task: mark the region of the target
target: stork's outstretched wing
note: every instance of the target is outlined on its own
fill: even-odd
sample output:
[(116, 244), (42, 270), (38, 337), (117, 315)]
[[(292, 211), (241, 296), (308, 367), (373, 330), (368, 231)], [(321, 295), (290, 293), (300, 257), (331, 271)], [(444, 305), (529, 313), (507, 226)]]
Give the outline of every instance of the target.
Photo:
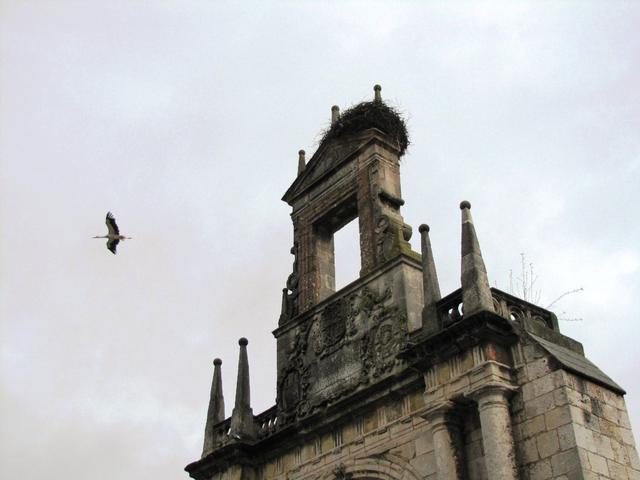
[(107, 248), (114, 254), (118, 253), (116, 251), (117, 246), (120, 241), (120, 240), (116, 238), (117, 239), (109, 239), (107, 242)]
[(119, 235), (119, 229), (116, 223), (115, 218), (111, 212), (108, 212), (106, 216), (106, 224), (108, 228), (109, 235)]

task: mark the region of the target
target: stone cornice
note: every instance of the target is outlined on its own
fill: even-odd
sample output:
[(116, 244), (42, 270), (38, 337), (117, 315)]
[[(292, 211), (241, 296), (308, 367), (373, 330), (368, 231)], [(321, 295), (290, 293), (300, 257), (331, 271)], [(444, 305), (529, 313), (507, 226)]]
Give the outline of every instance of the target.
[(398, 355), (419, 368), (424, 369), (431, 365), (441, 362), (486, 340), (504, 345), (510, 345), (516, 342), (517, 336), (511, 322), (496, 314), (489, 312), (479, 312), (478, 314), (466, 317), (435, 333), (425, 336), (419, 333), (411, 338), (406, 348)]

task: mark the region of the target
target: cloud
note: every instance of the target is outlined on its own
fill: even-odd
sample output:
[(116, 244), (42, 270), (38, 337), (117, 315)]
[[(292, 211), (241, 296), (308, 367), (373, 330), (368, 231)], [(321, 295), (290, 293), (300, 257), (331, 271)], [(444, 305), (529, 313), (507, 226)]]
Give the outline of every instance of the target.
[[(638, 334), (632, 299), (639, 286), (640, 228), (631, 219), (639, 177), (638, 106), (638, 8), (635, 4), (568, 3), (539, 5), (525, 2), (417, 3), (280, 4), (172, 3), (84, 2), (29, 3), (3, 2), (0, 18), (0, 127), (0, 215), (7, 226), (0, 237), (0, 317), (2, 321), (2, 447), (8, 460), (0, 466), (2, 476), (66, 478), (90, 473), (99, 478), (175, 478), (200, 452), (214, 356), (222, 358), (228, 415), (234, 394), (238, 337), (248, 336), (255, 413), (272, 406), (275, 395), (275, 342), (270, 332), (278, 323), (281, 290), (292, 266), (290, 208), (278, 200), (295, 177), (298, 148), (305, 148), (310, 158), (334, 103), (343, 107), (371, 97), (373, 83), (383, 84), (383, 97), (406, 112), (413, 143), (401, 165), (405, 220), (414, 226), (429, 222), (443, 294), (459, 287), (459, 201), (470, 199), (491, 281), (503, 284), (524, 251), (535, 264), (543, 291), (549, 297), (581, 285), (586, 291), (563, 299), (561, 308), (584, 321), (562, 323), (563, 332), (584, 342), (588, 356), (627, 389), (632, 423), (639, 424), (640, 402), (633, 342)], [(122, 228), (132, 236), (114, 258), (94, 236), (103, 232), (105, 211), (114, 210)], [(353, 241), (338, 258), (352, 275), (360, 268)], [(619, 351), (632, 352), (623, 362)]]

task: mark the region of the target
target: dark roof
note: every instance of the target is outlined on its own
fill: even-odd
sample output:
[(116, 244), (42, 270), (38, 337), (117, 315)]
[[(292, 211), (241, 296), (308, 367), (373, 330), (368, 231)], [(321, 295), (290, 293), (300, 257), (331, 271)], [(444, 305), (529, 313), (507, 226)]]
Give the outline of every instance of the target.
[(606, 386), (621, 394), (627, 393), (621, 387), (589, 360), (580, 354), (561, 346), (543, 339), (529, 332), (529, 335), (560, 363), (564, 368), (568, 370), (588, 378), (596, 383)]

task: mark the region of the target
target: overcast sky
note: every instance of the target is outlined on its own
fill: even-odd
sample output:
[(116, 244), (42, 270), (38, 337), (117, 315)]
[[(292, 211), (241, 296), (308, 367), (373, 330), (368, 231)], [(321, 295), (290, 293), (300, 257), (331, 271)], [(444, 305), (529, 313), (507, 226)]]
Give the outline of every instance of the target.
[[(389, 3), (245, 2), (237, 5), (206, 1), (0, 1), (0, 266), (1, 364), (0, 476), (4, 478), (187, 479), (182, 468), (200, 456), (214, 357), (221, 356), (228, 416), (233, 404), (239, 337), (248, 336), (253, 408), (256, 414), (273, 405), (275, 397), (275, 341), (270, 333), (277, 326), (282, 288), (292, 265), (290, 208), (279, 199), (295, 177), (298, 149), (305, 148), (311, 157), (334, 103), (343, 108), (372, 97), (374, 83), (381, 83), (383, 98), (405, 114), (412, 142), (401, 166), (405, 221), (414, 227), (413, 249), (419, 250), (418, 224), (428, 222), (443, 295), (459, 287), (460, 200), (470, 201), (491, 284), (508, 291), (510, 269), (518, 273), (522, 251), (534, 266), (543, 307), (565, 291), (583, 287), (554, 306), (561, 320), (562, 332), (584, 343), (586, 355), (628, 391), (627, 402), (638, 439), (640, 404), (638, 293), (640, 289), (640, 230), (636, 204), (640, 182), (640, 2)], [(337, 261), (342, 285), (355, 278), (359, 260), (353, 227), (350, 234), (339, 231)], [(94, 235), (105, 235), (104, 215), (111, 209), (123, 232), (132, 236), (114, 257)]]

